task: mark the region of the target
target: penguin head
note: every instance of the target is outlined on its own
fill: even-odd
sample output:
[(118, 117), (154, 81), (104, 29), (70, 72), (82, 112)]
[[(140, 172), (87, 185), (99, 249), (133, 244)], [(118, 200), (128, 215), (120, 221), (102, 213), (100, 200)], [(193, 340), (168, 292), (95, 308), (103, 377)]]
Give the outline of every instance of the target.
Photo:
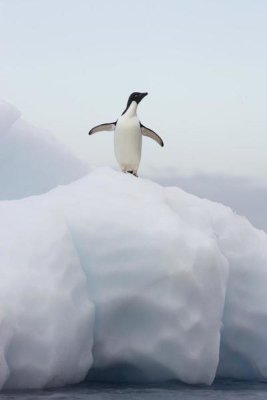
[(147, 92), (143, 93), (137, 92), (133, 92), (129, 97), (127, 104), (127, 107), (130, 106), (130, 105), (134, 100), (138, 105), (144, 97), (148, 94)]
[(134, 92), (129, 96), (126, 108), (123, 112), (122, 115), (126, 113), (126, 112), (130, 106), (132, 102), (136, 102), (137, 106), (139, 104), (144, 97), (148, 94), (147, 92), (143, 93), (138, 92)]

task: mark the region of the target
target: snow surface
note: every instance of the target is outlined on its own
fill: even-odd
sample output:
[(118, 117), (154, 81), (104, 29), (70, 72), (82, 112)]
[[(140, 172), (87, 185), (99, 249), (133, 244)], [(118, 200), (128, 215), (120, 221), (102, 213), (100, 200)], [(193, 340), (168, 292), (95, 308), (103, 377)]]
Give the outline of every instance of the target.
[[(139, 382), (163, 381), (177, 379), (185, 382), (210, 384), (215, 376), (267, 380), (267, 234), (255, 228), (244, 218), (234, 214), (230, 208), (189, 194), (177, 188), (161, 186), (150, 181), (117, 172), (107, 168), (97, 169), (79, 179), (84, 173), (84, 166), (56, 142), (46, 138), (46, 132), (32, 130), (20, 120), (19, 113), (4, 103), (3, 109), (1, 148), (1, 169), (2, 198), (25, 198), (0, 202), (0, 388), (38, 388), (65, 385), (86, 379)], [(33, 167), (36, 154), (42, 167), (34, 174)], [(20, 169), (22, 184), (14, 174), (19, 165)], [(21, 154), (21, 148), (28, 148), (27, 157)], [(71, 176), (69, 166), (73, 166), (75, 174)], [(57, 185), (77, 179), (65, 186)], [(50, 192), (33, 196), (46, 190)], [(43, 174), (46, 165), (47, 175)]]
[(0, 200), (5, 200), (16, 199), (46, 192), (56, 186), (62, 184), (66, 184), (85, 175), (88, 171), (88, 166), (77, 158), (61, 143), (56, 140), (49, 132), (34, 127), (22, 119), (18, 110), (14, 107), (4, 101), (0, 101)]

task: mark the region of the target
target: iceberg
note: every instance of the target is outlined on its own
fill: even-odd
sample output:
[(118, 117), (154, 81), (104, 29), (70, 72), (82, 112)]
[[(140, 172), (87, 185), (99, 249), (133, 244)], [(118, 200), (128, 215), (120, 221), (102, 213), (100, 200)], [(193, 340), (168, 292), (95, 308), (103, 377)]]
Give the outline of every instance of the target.
[[(32, 177), (30, 168), (24, 167), (22, 179), (30, 181), (27, 189), (17, 186), (14, 178), (8, 192), (7, 177), (2, 192), (4, 198), (0, 204), (0, 389), (41, 388), (66, 385), (84, 380), (138, 382), (159, 382), (177, 380), (192, 384), (211, 384), (216, 376), (243, 379), (267, 380), (267, 234), (253, 227), (245, 217), (238, 216), (228, 207), (191, 195), (176, 187), (164, 187), (147, 179), (136, 178), (107, 168), (98, 168), (88, 173), (76, 158), (71, 158), (52, 141), (48, 153), (59, 160), (65, 173), (54, 180), (53, 162), (47, 172), (46, 186), (40, 187)], [(14, 144), (20, 144), (19, 114), (5, 107), (5, 117), (2, 123), (7, 132), (3, 134), (7, 139), (10, 134), (9, 126), (13, 127), (14, 137), (6, 148), (14, 147), (14, 158), (1, 159), (2, 165), (21, 162), (21, 156)], [(24, 126), (31, 160), (33, 131)], [(65, 157), (76, 166), (76, 177), (68, 172)], [(39, 131), (36, 149), (43, 146), (43, 135)]]
[(88, 171), (88, 167), (86, 163), (80, 160), (65, 146), (56, 139), (53, 135), (46, 131), (35, 127), (21, 118), (21, 114), (15, 107), (0, 99), (0, 200), (9, 200), (44, 193), (56, 186), (67, 184), (85, 175)]
[(71, 184), (53, 189), (48, 193), (19, 200), (0, 202), (1, 230), (0, 272), (1, 384), (5, 388), (45, 387), (81, 381), (88, 374), (88, 379), (101, 380), (121, 380), (133, 382), (149, 382), (176, 379), (189, 383), (211, 383), (216, 375), (224, 376), (266, 378), (265, 351), (267, 347), (265, 298), (267, 291), (267, 235), (251, 226), (247, 220), (234, 214), (229, 208), (188, 194), (177, 188), (166, 188), (147, 180), (140, 179), (107, 169), (98, 169)]

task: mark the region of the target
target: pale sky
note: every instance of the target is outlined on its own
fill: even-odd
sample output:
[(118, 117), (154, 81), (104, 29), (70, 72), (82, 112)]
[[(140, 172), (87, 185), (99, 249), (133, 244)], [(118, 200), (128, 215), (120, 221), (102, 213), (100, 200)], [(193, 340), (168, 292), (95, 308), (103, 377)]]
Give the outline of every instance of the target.
[(142, 123), (158, 132), (165, 142), (163, 149), (148, 138), (144, 138), (143, 153), (141, 168), (175, 168), (183, 173), (222, 173), (267, 178), (267, 0), (139, 0), (0, 0), (0, 97), (18, 107), (25, 118), (36, 126), (46, 128), (71, 147), (75, 153), (92, 164), (115, 165), (113, 150), (113, 134), (108, 132), (89, 137), (88, 130), (96, 124), (116, 120), (125, 107), (128, 96), (132, 91), (148, 91), (149, 95), (139, 105), (139, 115)]

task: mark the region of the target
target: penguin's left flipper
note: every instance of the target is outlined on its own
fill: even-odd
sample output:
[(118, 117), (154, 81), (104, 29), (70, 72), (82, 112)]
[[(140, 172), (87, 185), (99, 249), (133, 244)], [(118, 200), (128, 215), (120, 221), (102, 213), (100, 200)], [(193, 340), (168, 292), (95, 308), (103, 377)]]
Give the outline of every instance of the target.
[(89, 131), (89, 135), (96, 134), (94, 133), (105, 131), (114, 131), (114, 130), (116, 126), (116, 122), (112, 122), (110, 123), (106, 123), (98, 125), (94, 127)]
[(140, 123), (142, 135), (149, 137), (154, 140), (162, 147), (164, 146), (164, 143), (160, 136), (158, 135), (152, 130), (146, 127), (142, 124)]

